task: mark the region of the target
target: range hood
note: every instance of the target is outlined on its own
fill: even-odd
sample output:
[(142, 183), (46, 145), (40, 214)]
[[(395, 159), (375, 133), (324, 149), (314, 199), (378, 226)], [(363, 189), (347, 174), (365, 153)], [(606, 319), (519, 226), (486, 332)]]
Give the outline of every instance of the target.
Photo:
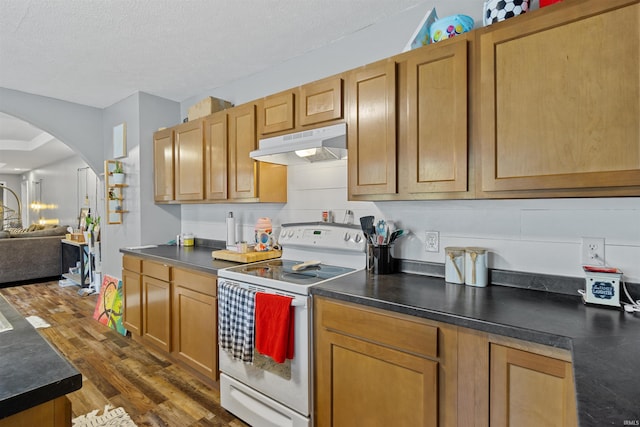
[(263, 139), (259, 140), (259, 149), (251, 152), (249, 157), (259, 161), (287, 165), (332, 160), (339, 160), (347, 157), (346, 133), (346, 124), (342, 123), (335, 125)]

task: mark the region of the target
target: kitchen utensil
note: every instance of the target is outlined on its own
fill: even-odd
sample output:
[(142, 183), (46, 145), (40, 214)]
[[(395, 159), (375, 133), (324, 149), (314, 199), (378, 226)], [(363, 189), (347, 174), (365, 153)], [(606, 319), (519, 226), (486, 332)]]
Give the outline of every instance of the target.
[(374, 220), (374, 216), (365, 216), (360, 218), (361, 227), (364, 235), (367, 240), (371, 241), (372, 237), (374, 233), (374, 226), (373, 224)]
[(317, 266), (321, 264), (321, 260), (310, 260), (299, 264), (293, 265), (292, 268), (293, 271), (300, 271), (305, 269), (311, 267)]
[(379, 237), (380, 238), (381, 237), (383, 242), (385, 242), (388, 235), (389, 228), (387, 222), (383, 219), (382, 219), (377, 222), (377, 224), (375, 228), (375, 232)]
[(389, 238), (389, 244), (391, 244), (398, 238), (406, 234), (406, 231), (402, 229), (398, 229), (393, 232)]

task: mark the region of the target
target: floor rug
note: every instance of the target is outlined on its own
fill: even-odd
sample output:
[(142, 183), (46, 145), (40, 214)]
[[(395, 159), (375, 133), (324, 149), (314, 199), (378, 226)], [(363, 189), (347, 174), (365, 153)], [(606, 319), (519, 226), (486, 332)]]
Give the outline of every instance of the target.
[(72, 421), (72, 427), (100, 427), (104, 426), (115, 427), (137, 427), (137, 426), (122, 407), (114, 408), (110, 405), (106, 405), (102, 414), (98, 415), (99, 410), (94, 410), (87, 414), (76, 417)]

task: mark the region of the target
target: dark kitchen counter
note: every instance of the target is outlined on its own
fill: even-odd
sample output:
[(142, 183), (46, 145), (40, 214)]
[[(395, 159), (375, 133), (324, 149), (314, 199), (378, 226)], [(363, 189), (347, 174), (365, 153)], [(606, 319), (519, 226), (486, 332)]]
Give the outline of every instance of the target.
[(640, 315), (604, 308), (583, 305), (580, 296), (567, 295), (501, 286), (481, 288), (444, 283), (444, 279), (412, 274), (374, 275), (362, 271), (312, 287), (312, 294), (407, 314), (464, 327), (570, 350), (572, 355), (580, 427), (622, 426), (626, 422), (636, 425), (640, 419), (640, 372), (637, 361), (640, 354)]
[(238, 265), (238, 263), (228, 261), (213, 259), (212, 252), (216, 248), (195, 246), (190, 247), (170, 245), (159, 245), (154, 247), (146, 247), (138, 249), (126, 248), (121, 248), (120, 252), (126, 254), (137, 256), (142, 258), (171, 264), (173, 266), (182, 267), (216, 275), (219, 269)]
[(0, 296), (0, 311), (14, 328), (0, 333), (0, 419), (4, 418), (75, 391), (82, 387), (82, 375), (65, 359), (8, 303), (4, 297)]

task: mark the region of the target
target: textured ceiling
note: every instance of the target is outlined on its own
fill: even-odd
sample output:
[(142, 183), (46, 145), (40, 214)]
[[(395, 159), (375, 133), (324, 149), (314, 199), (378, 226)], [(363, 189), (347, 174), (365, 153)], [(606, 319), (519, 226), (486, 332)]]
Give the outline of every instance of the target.
[[(139, 91), (145, 92), (179, 102), (208, 90), (217, 88), (333, 42), (419, 4), (425, 4), (425, 0), (0, 0), (0, 87), (36, 94), (100, 108), (105, 108)], [(456, 13), (470, 14), (477, 22), (480, 18), (483, 0), (435, 0), (431, 2), (441, 17)], [(0, 120), (0, 141), (11, 138), (5, 134), (6, 119)], [(0, 150), (0, 162), (13, 163), (8, 155)], [(28, 134), (23, 140), (30, 141)], [(0, 173), (9, 173), (1, 168)]]

